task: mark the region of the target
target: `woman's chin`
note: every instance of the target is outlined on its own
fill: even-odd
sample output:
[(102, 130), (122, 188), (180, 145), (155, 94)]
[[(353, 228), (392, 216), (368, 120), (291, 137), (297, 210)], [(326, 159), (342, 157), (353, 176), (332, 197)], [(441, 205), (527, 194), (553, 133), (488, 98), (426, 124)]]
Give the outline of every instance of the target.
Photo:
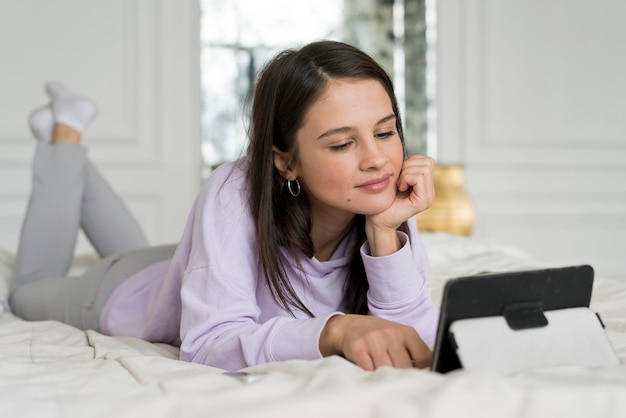
[(393, 198), (387, 199), (379, 199), (375, 202), (365, 202), (358, 207), (359, 213), (366, 216), (370, 216), (379, 214), (383, 212), (389, 208), (393, 203), (395, 199), (395, 195)]

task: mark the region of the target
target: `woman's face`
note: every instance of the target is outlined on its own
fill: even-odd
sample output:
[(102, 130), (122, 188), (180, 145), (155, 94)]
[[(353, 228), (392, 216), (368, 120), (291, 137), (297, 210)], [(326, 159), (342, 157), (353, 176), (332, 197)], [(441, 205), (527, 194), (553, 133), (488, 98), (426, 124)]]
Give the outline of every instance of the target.
[(326, 92), (314, 103), (305, 115), (303, 126), (298, 131), (296, 137), (298, 145), (298, 161), (294, 167), (294, 172), (308, 196), (313, 216), (319, 215), (340, 216), (359, 214), (372, 215), (387, 209), (395, 199), (397, 189), (396, 185), (403, 161), (403, 148), (396, 126), (396, 119), (389, 96), (380, 82), (373, 79), (336, 79), (329, 82)]

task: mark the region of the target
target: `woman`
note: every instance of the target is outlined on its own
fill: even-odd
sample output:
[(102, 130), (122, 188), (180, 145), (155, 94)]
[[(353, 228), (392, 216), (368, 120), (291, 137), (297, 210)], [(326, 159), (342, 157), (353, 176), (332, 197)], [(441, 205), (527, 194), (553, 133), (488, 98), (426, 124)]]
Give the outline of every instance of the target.
[[(172, 247), (146, 248), (139, 232), (127, 241), (116, 236), (104, 213), (89, 223), (91, 177), (99, 178), (79, 147), (65, 143), (59, 131), (79, 136), (86, 123), (69, 125), (59, 116), (66, 108), (58, 98), (57, 90), (79, 103), (89, 102), (58, 86), (51, 92), (54, 122), (53, 144), (40, 143), (34, 163), (34, 189), (22, 234), (12, 298), (14, 310), (27, 319), (55, 318), (83, 328), (93, 328), (110, 335), (130, 335), (153, 341), (180, 344), (181, 359), (233, 370), (261, 363), (292, 359), (311, 359), (340, 354), (368, 371), (381, 366), (428, 367), (431, 357), (427, 344), (433, 344), (438, 314), (430, 296), (430, 287), (426, 279), (427, 261), (413, 216), (429, 207), (434, 199), (432, 158), (416, 156), (406, 158), (400, 117), (390, 79), (377, 63), (361, 51), (343, 43), (324, 41), (280, 53), (262, 71), (253, 96), (249, 151), (241, 160), (221, 166), (208, 179), (194, 203), (184, 233), (172, 256)], [(68, 234), (75, 237), (80, 223), (103, 258), (80, 279), (64, 278), (74, 245), (60, 246), (54, 237), (56, 258), (64, 261), (56, 266), (34, 260), (47, 244), (46, 237)], [(40, 214), (37, 222), (30, 219), (47, 196), (35, 185), (45, 170), (51, 179), (53, 170), (70, 171), (81, 187), (59, 180), (60, 188), (71, 189), (72, 201), (54, 215), (73, 220), (60, 231), (37, 236), (43, 222), (56, 229), (62, 223)], [(127, 234), (133, 229), (118, 200), (116, 213)], [(56, 163), (60, 154), (79, 154), (75, 162)], [(123, 247), (101, 249), (100, 240), (124, 243)], [(94, 222), (108, 227), (101, 235), (92, 231)], [(108, 189), (98, 199), (115, 201)]]

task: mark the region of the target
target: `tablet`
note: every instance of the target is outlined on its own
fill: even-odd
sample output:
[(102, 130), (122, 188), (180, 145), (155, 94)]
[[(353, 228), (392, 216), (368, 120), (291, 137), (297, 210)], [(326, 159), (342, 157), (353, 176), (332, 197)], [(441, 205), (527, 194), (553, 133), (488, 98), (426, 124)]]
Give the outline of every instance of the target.
[(512, 329), (504, 316), (495, 316), (457, 320), (450, 323), (449, 334), (464, 370), (476, 370), (506, 376), (533, 369), (564, 367), (580, 367), (591, 368), (621, 364), (606, 333), (599, 315), (586, 306), (545, 311), (546, 325), (520, 330)]
[(500, 273), (493, 273), (452, 279), (446, 283), (443, 293), (436, 341), (433, 351), (431, 370), (444, 373), (460, 368), (461, 364), (458, 357), (450, 335), (449, 329), (452, 322), (463, 319), (497, 316), (503, 316), (512, 329), (534, 328), (546, 325), (544, 311), (589, 306), (591, 297), (594, 274), (593, 268), (587, 265)]

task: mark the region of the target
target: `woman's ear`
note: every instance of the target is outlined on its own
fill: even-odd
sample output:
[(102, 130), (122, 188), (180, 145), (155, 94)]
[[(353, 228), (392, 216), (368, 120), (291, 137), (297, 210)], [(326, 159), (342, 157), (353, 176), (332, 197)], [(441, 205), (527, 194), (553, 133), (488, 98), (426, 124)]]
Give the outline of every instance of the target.
[(276, 146), (273, 146), (273, 159), (274, 165), (282, 177), (288, 180), (294, 180), (297, 176), (294, 169), (291, 166), (291, 157), (288, 152), (283, 151), (279, 150)]

